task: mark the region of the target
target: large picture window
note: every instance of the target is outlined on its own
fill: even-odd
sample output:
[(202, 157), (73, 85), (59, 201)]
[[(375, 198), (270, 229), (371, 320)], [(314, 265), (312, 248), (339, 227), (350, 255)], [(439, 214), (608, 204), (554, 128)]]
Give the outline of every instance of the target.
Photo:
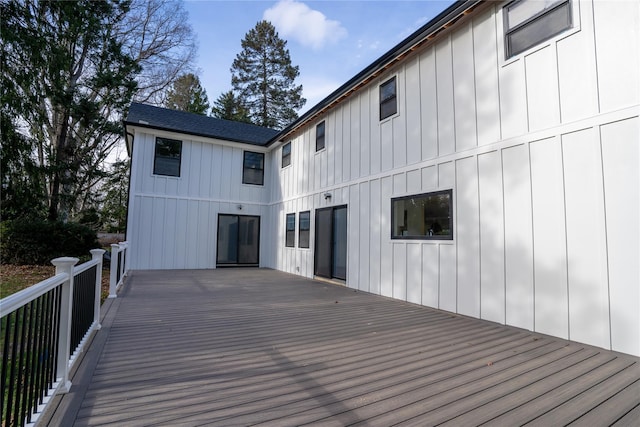
[(504, 7), (505, 35), (506, 59), (514, 56), (570, 28), (572, 24), (570, 0), (517, 0)]
[(286, 215), (286, 238), (285, 236), (286, 242), (286, 247), (295, 247), (295, 213), (291, 213)]
[(306, 211), (304, 212), (300, 212), (299, 217), (299, 226), (298, 247), (303, 248), (309, 248), (310, 236), (310, 211)]
[(282, 146), (282, 158), (281, 167), (283, 168), (290, 165), (291, 163), (291, 142), (290, 142)]
[(158, 137), (156, 139), (153, 174), (159, 175), (179, 177), (180, 175), (182, 141)]
[(264, 185), (264, 154), (246, 151), (244, 153), (242, 184)]
[(321, 123), (317, 124), (316, 129), (316, 151), (319, 151), (325, 148), (325, 123), (323, 120)]
[(428, 240), (432, 239), (447, 240), (453, 240), (452, 201), (452, 190), (435, 192), (391, 199), (391, 208), (392, 226), (391, 239), (421, 239)]
[(380, 85), (380, 120), (382, 120), (393, 115), (397, 112), (396, 84), (396, 78), (394, 77)]

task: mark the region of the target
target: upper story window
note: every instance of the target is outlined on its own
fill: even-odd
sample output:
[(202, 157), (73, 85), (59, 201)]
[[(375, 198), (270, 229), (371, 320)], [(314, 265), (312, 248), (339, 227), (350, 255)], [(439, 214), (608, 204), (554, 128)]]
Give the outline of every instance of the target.
[(295, 247), (295, 213), (291, 213), (286, 215), (286, 232), (285, 241), (286, 247)]
[(156, 137), (154, 161), (153, 174), (158, 175), (180, 177), (181, 161), (181, 157), (182, 141)]
[(322, 123), (317, 124), (316, 129), (316, 151), (319, 151), (325, 148), (325, 121), (320, 122)]
[(309, 241), (310, 243), (310, 211), (303, 211), (305, 212), (300, 212), (299, 217), (299, 225), (298, 246), (301, 248), (309, 248), (310, 246)]
[(260, 153), (245, 151), (244, 154), (242, 184), (264, 185), (264, 153)]
[(380, 120), (382, 120), (393, 115), (397, 113), (396, 83), (396, 79), (397, 78), (393, 77), (380, 85)]
[(517, 0), (504, 7), (505, 36), (506, 58), (514, 56), (570, 28), (572, 24), (570, 0)]
[(290, 142), (282, 146), (282, 158), (281, 167), (283, 168), (290, 165), (291, 163), (291, 142)]
[(446, 240), (453, 240), (452, 205), (452, 190), (441, 191), (391, 199), (392, 228), (391, 233), (391, 239), (418, 239), (429, 240), (433, 239)]

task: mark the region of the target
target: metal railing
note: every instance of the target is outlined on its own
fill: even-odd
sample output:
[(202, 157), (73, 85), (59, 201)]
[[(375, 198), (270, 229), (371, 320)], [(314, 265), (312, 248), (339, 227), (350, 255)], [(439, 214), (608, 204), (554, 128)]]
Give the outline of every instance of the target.
[(69, 373), (91, 334), (99, 329), (101, 276), (104, 250), (95, 248), (91, 251), (92, 260), (77, 267), (78, 258), (61, 257), (51, 261), (57, 267), (55, 276), (0, 300), (0, 310), (2, 369), (0, 373), (2, 426), (20, 426), (36, 422), (55, 394), (68, 392), (70, 388)]

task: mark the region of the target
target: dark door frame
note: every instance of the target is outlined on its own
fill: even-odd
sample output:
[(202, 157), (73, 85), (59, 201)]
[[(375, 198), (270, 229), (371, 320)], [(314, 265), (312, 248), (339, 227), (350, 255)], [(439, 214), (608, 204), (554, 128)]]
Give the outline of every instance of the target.
[[(314, 241), (314, 275), (331, 279), (335, 279), (346, 280), (346, 269), (344, 278), (335, 276), (333, 276), (333, 266), (335, 244), (334, 237), (334, 220), (333, 213), (339, 209), (346, 209), (348, 214), (348, 205), (346, 204), (315, 209), (315, 224), (314, 228), (315, 232)], [(318, 230), (319, 223), (318, 218), (318, 212), (326, 211), (331, 210), (331, 229), (327, 231), (329, 232), (331, 254), (330, 255), (330, 268), (331, 272), (328, 277), (317, 273), (318, 259), (318, 238), (321, 234)], [(346, 245), (349, 242), (345, 242)]]
[[(216, 267), (253, 266), (259, 266), (260, 252), (260, 237), (261, 217), (258, 215), (246, 215), (219, 213), (218, 214), (216, 242)], [(258, 221), (258, 227), (256, 239), (257, 251), (257, 263), (243, 263), (239, 262), (240, 242), (240, 230), (238, 226), (238, 232), (236, 248), (236, 262), (220, 262), (218, 258), (220, 253), (219, 249), (220, 239), (220, 216), (234, 217), (238, 217), (238, 225), (240, 218), (256, 218)]]

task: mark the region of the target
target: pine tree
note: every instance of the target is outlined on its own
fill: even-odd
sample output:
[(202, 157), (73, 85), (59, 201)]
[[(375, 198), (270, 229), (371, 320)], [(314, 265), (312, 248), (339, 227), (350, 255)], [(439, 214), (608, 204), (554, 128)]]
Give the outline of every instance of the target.
[(214, 117), (222, 119), (247, 123), (252, 123), (247, 110), (231, 90), (227, 92), (222, 94), (215, 102), (211, 112)]
[(171, 88), (168, 92), (165, 103), (165, 107), (176, 110), (184, 111), (204, 115), (208, 112), (210, 108), (206, 92), (202, 87), (199, 78), (191, 73), (180, 75), (174, 82)]
[(247, 108), (253, 123), (263, 126), (278, 129), (284, 128), (298, 117), (296, 111), (303, 107), (306, 101), (302, 96), (302, 86), (294, 83), (299, 74), (299, 66), (292, 66), (286, 40), (280, 39), (273, 25), (267, 21), (262, 21), (257, 23), (255, 27), (247, 33), (241, 43), (243, 51), (236, 56), (231, 68), (233, 88), (241, 101)]

